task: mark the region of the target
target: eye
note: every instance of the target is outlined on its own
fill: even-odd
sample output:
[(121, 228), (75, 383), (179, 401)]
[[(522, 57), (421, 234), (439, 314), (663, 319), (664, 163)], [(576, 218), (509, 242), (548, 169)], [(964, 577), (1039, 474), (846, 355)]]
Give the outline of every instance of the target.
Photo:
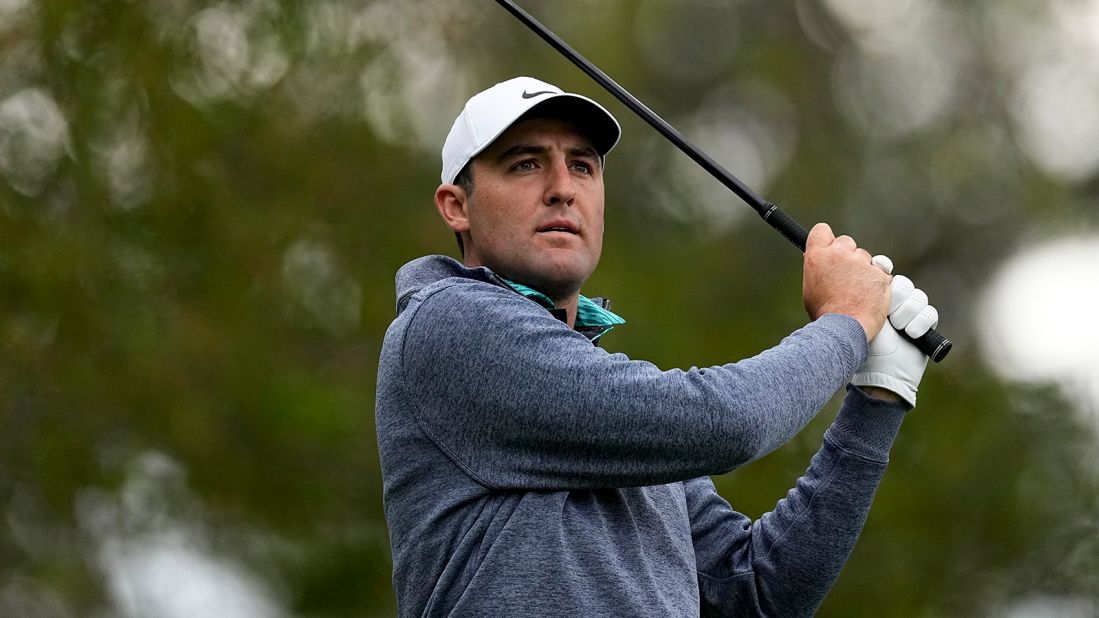
[(573, 169), (583, 174), (588, 175), (592, 175), (594, 167), (589, 163), (582, 161), (577, 161), (572, 164)]
[(527, 159), (518, 162), (511, 167), (511, 171), (528, 171), (532, 170), (536, 168), (536, 161), (533, 159)]

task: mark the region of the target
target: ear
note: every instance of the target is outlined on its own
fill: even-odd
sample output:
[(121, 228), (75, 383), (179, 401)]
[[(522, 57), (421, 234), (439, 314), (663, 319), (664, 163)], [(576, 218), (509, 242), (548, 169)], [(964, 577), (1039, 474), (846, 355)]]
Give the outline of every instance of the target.
[(442, 184), (437, 189), (435, 195), (435, 206), (448, 226), (456, 233), (464, 233), (469, 231), (468, 197), (464, 189), (458, 185), (452, 184)]

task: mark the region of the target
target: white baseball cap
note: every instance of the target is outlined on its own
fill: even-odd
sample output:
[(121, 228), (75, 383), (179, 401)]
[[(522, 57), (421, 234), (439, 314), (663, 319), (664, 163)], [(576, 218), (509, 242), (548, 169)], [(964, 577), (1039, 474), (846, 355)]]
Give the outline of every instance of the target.
[(585, 131), (599, 155), (604, 156), (616, 145), (622, 131), (616, 119), (603, 107), (587, 97), (565, 92), (553, 85), (530, 77), (516, 77), (488, 88), (470, 98), (452, 126), (442, 149), (442, 183), (452, 183), (466, 164), (499, 137), (505, 130), (537, 108), (536, 115), (561, 118), (573, 122)]

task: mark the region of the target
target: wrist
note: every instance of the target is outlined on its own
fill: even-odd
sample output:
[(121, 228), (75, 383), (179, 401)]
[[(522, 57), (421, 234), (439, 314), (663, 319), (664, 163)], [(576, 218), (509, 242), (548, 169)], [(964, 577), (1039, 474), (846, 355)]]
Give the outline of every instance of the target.
[(872, 386), (859, 386), (869, 397), (880, 400), (894, 402), (900, 402), (905, 400), (892, 391), (880, 387)]
[(822, 312), (817, 317), (829, 314), (843, 315), (851, 318), (858, 322), (861, 327), (867, 343), (871, 342), (880, 330), (881, 326), (872, 316), (863, 315), (858, 312), (843, 308), (827, 308)]

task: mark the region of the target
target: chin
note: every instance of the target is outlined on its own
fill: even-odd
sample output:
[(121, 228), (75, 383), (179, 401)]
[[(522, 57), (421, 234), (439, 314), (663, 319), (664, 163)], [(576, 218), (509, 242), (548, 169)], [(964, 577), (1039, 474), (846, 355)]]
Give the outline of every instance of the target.
[(591, 274), (590, 270), (574, 267), (569, 268), (559, 268), (537, 272), (531, 279), (537, 280), (537, 284), (529, 284), (547, 295), (556, 298), (565, 298), (577, 294), (584, 283)]

